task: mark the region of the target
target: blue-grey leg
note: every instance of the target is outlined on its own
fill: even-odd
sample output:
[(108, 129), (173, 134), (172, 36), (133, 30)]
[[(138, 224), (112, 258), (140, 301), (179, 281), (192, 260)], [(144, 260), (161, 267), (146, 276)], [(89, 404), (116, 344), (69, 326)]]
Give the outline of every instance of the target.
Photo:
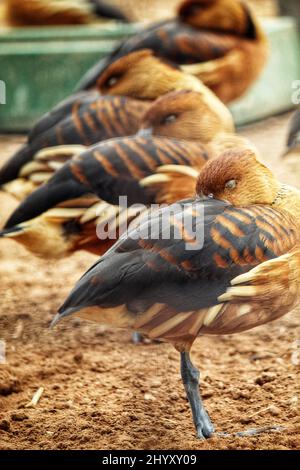
[(199, 384), (200, 372), (192, 363), (190, 357), (189, 352), (181, 352), (181, 375), (187, 397), (191, 407), (194, 424), (196, 429), (197, 437), (202, 439), (211, 437), (214, 431), (214, 427), (203, 405), (199, 389)]
[(142, 334), (138, 333), (140, 332), (134, 331), (132, 334), (132, 340), (133, 344), (139, 344), (143, 342), (143, 338)]

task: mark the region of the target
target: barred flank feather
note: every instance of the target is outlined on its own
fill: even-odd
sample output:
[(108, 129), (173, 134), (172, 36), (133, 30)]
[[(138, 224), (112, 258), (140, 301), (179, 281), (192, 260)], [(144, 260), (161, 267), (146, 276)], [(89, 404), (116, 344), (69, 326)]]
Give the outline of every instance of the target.
[[(151, 237), (146, 240), (134, 234), (121, 240), (81, 278), (60, 310), (61, 317), (74, 313), (81, 317), (115, 326), (137, 329), (152, 338), (158, 338), (188, 347), (200, 333), (224, 334), (247, 330), (282, 316), (300, 302), (300, 288), (299, 281), (300, 267), (299, 234), (294, 232), (297, 226), (294, 219), (282, 210), (263, 206), (235, 207), (213, 200), (182, 201), (173, 208), (178, 216), (192, 201), (193, 205), (194, 228), (204, 226), (204, 245), (191, 250), (186, 248), (185, 239)], [(148, 218), (148, 226), (156, 226), (161, 236), (168, 220), (171, 227), (174, 223), (174, 219), (163, 210)], [(258, 221), (257, 208), (262, 219), (272, 217), (273, 226), (261, 225)], [(158, 223), (165, 212), (164, 227)], [(275, 229), (280, 240), (274, 237)], [(177, 224), (180, 217), (176, 217)]]
[[(112, 96), (92, 98), (88, 97), (75, 99), (71, 105), (61, 104), (62, 117), (58, 118), (60, 108), (45, 116), (31, 132), (28, 143), (9, 160), (0, 171), (0, 185), (7, 183), (18, 177), (26, 177), (37, 185), (47, 180), (48, 176), (45, 174), (50, 171), (49, 177), (58, 167), (51, 168), (47, 165), (43, 167), (39, 166), (31, 167), (27, 165), (34, 159), (41, 160), (37, 152), (47, 147), (72, 145), (73, 149), (65, 147), (65, 152), (59, 152), (59, 161), (69, 159), (74, 154), (73, 150), (78, 151), (75, 146), (88, 146), (113, 137), (130, 135), (137, 132), (142, 116), (151, 104), (129, 98)], [(10, 193), (10, 189), (8, 185), (5, 189)], [(47, 152), (41, 154), (46, 158)], [(16, 193), (12, 189), (12, 194)], [(56, 162), (56, 156), (53, 161)]]

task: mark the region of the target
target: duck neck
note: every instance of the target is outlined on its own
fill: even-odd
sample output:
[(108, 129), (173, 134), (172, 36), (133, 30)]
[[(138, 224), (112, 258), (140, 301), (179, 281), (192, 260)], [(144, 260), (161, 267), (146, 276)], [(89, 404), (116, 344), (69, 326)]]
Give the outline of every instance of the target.
[(254, 145), (250, 141), (244, 137), (230, 132), (218, 132), (210, 143), (210, 147), (212, 152), (215, 156), (219, 156), (222, 153), (228, 150), (237, 148), (241, 150), (248, 149), (254, 151), (257, 155), (258, 152)]
[(297, 189), (291, 186), (285, 185), (286, 184), (281, 184), (274, 200), (271, 206), (278, 208), (283, 209), (288, 212), (295, 217), (299, 224), (300, 229), (300, 190)]

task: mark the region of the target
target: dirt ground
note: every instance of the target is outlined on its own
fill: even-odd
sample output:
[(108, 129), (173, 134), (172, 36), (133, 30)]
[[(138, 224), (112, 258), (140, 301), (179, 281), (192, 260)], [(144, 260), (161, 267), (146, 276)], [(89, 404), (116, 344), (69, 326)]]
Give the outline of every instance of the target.
[[(51, 263), (35, 258), (12, 241), (0, 240), (0, 337), (6, 344), (6, 363), (0, 365), (0, 449), (300, 449), (299, 396), (300, 328), (300, 309), (273, 323), (236, 336), (199, 338), (193, 349), (193, 361), (200, 367), (202, 391), (206, 406), (214, 421), (217, 430), (233, 433), (255, 427), (279, 425), (284, 429), (279, 432), (268, 432), (252, 437), (214, 437), (204, 442), (195, 439), (190, 412), (180, 379), (178, 353), (168, 344), (131, 345), (129, 332), (115, 331), (75, 319), (66, 320), (51, 332), (48, 327), (56, 310), (80, 275), (91, 265), (96, 257), (80, 252), (67, 259)], [(288, 114), (245, 129), (241, 132), (257, 144), (265, 158), (279, 174), (284, 170), (280, 157), (284, 144)], [(1, 136), (0, 141), (1, 159), (10, 156), (24, 138)], [(11, 198), (1, 192), (1, 224), (16, 204)], [(45, 388), (37, 407), (26, 406), (40, 386)], [(286, 181), (296, 176), (285, 174)]]

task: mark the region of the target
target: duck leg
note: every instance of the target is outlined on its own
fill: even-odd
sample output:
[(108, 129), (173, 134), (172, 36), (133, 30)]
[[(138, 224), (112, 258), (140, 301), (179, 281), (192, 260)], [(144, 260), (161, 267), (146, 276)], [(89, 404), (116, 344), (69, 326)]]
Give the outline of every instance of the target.
[(131, 339), (133, 344), (139, 344), (143, 342), (143, 338), (142, 334), (136, 331), (133, 331), (132, 334)]
[(199, 383), (200, 373), (198, 369), (192, 364), (189, 352), (184, 351), (180, 353), (181, 355), (181, 375), (187, 397), (191, 407), (195, 427), (198, 439), (210, 438), (214, 431), (214, 427), (203, 405), (199, 390)]

